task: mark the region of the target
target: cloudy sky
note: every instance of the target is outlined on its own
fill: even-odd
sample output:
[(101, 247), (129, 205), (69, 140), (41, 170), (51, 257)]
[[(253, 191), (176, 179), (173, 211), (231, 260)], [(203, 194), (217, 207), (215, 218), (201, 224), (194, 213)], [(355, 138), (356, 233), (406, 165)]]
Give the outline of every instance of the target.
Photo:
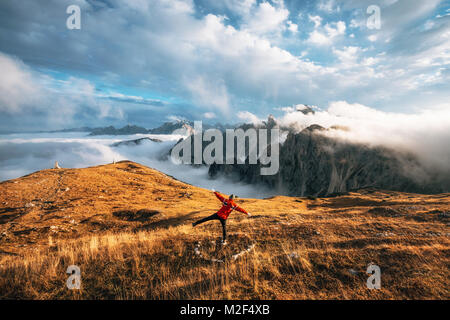
[[(88, 126), (137, 124), (149, 128), (174, 118), (237, 123), (240, 110), (259, 118), (297, 104), (309, 104), (325, 109), (337, 101), (344, 101), (351, 105), (361, 104), (383, 112), (414, 114), (427, 110), (449, 109), (450, 93), (450, 0), (327, 0), (311, 1), (289, 0), (154, 0), (1, 0), (0, 8), (0, 131), (62, 128)], [(78, 5), (81, 10), (81, 30), (71, 30), (66, 27), (68, 5)], [(369, 28), (367, 23), (374, 15), (366, 10), (373, 5), (380, 7), (380, 28)]]

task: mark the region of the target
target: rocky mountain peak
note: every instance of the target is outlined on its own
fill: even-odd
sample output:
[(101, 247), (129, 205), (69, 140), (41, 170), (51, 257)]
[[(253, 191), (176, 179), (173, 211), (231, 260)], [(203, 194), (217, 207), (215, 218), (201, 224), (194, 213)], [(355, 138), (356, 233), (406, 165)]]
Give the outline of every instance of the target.
[(302, 104), (300, 104), (295, 107), (295, 108), (297, 112), (300, 112), (306, 115), (309, 114), (315, 114), (315, 112), (310, 106)]

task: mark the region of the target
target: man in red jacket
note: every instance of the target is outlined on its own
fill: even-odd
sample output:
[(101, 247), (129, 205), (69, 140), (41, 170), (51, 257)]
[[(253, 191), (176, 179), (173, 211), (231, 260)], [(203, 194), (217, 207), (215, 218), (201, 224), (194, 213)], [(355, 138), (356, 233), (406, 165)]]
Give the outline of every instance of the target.
[(222, 226), (223, 234), (222, 244), (225, 245), (226, 243), (226, 221), (231, 212), (234, 210), (247, 214), (248, 216), (252, 216), (246, 210), (238, 206), (234, 201), (234, 196), (235, 195), (231, 194), (228, 199), (223, 196), (214, 190), (214, 193), (218, 199), (223, 203), (221, 209), (212, 215), (202, 219), (193, 223), (193, 227), (199, 224), (212, 220), (219, 220)]

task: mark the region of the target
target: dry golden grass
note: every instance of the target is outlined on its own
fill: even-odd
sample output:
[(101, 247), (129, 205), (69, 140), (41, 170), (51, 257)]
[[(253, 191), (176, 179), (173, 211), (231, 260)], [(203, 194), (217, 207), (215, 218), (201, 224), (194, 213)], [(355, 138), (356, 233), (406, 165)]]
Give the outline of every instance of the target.
[[(302, 198), (276, 197), (264, 200), (238, 198), (238, 202), (254, 214), (251, 218), (233, 212), (228, 221), (229, 245), (221, 247), (215, 243), (220, 237), (220, 224), (214, 221), (192, 228), (191, 222), (218, 209), (219, 204), (210, 191), (187, 185), (146, 167), (128, 161), (117, 164), (83, 169), (47, 170), (0, 184), (0, 233), (4, 234), (0, 241), (0, 299), (39, 299), (449, 299), (449, 194), (432, 196), (365, 190), (345, 196), (313, 200)], [(381, 267), (381, 290), (368, 290), (366, 268), (372, 262)], [(77, 264), (81, 270), (82, 290), (68, 290), (66, 268)], [(254, 243), (254, 248), (235, 259), (233, 255), (243, 251)], [(194, 248), (199, 244), (201, 255), (196, 255)], [(210, 261), (219, 258), (223, 263)]]

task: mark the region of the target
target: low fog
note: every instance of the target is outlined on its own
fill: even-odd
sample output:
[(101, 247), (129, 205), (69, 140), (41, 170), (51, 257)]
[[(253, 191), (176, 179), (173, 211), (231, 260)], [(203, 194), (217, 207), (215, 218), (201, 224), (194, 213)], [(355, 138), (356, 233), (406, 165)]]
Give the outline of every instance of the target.
[(284, 113), (278, 120), (280, 125), (292, 127), (299, 131), (314, 123), (327, 128), (337, 127), (323, 133), (328, 136), (342, 139), (346, 141), (365, 144), (371, 146), (382, 146), (401, 151), (411, 152), (416, 155), (425, 167), (450, 173), (450, 105), (443, 105), (406, 114), (381, 111), (359, 104), (350, 104), (344, 101), (332, 102), (325, 111), (316, 108), (315, 113), (304, 114), (298, 111), (302, 109), (303, 105), (283, 108)]
[[(208, 189), (214, 189), (227, 194), (235, 194), (242, 197), (264, 198), (275, 194), (271, 191), (257, 186), (232, 183), (224, 178), (209, 179), (207, 167), (195, 168), (188, 165), (178, 165), (169, 160), (162, 160), (161, 157), (167, 154), (170, 149), (182, 136), (176, 135), (142, 135), (90, 137), (83, 133), (53, 133), (49, 134), (13, 134), (0, 136), (0, 181), (16, 178), (38, 170), (52, 168), (56, 160), (60, 166), (66, 168), (80, 168), (110, 163), (114, 161), (129, 160), (151, 167), (172, 176), (177, 179), (196, 186)], [(121, 145), (117, 147), (109, 146), (115, 142), (137, 139), (143, 137), (151, 137), (163, 140), (161, 143), (149, 141), (145, 141), (139, 145)]]
[[(178, 165), (169, 160), (162, 160), (162, 156), (166, 155), (170, 149), (182, 136), (176, 135), (87, 136), (86, 133), (47, 133), (45, 134), (18, 134), (0, 135), (0, 180), (13, 179), (35, 171), (53, 167), (55, 161), (65, 168), (79, 168), (104, 164), (122, 160), (131, 160), (156, 169), (185, 182), (204, 188), (218, 190), (228, 194), (233, 193), (243, 197), (261, 198), (271, 196), (276, 192), (257, 186), (232, 183), (225, 178), (209, 179), (207, 167), (196, 168), (186, 165)], [(303, 109), (302, 105), (284, 108), (279, 108), (284, 112), (276, 119), (281, 126), (288, 126), (299, 131), (314, 123), (330, 129), (322, 133), (346, 141), (374, 146), (384, 146), (392, 149), (414, 153), (422, 163), (425, 169), (439, 172), (442, 179), (450, 176), (450, 105), (442, 106), (409, 114), (392, 113), (373, 109), (366, 106), (339, 101), (331, 103), (325, 111), (315, 108), (315, 113), (305, 114), (299, 111)], [(115, 142), (137, 139), (144, 137), (152, 137), (160, 139), (162, 143), (146, 141), (139, 145), (121, 145), (117, 147), (110, 147)], [(251, 121), (261, 123), (261, 119), (247, 112), (245, 114)]]

